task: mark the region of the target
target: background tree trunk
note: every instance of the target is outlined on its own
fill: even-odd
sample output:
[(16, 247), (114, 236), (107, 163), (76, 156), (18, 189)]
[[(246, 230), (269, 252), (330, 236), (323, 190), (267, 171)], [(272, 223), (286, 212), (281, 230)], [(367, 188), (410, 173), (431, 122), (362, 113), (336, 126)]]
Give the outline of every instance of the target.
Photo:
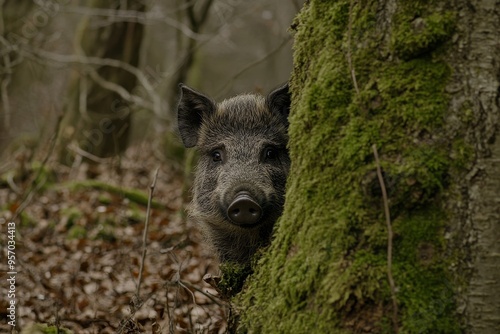
[[(79, 110), (83, 121), (83, 128), (77, 129), (80, 136), (80, 146), (86, 151), (96, 156), (103, 157), (113, 156), (121, 152), (127, 147), (131, 124), (131, 103), (108, 87), (120, 85), (127, 93), (132, 94), (137, 84), (137, 77), (121, 68), (106, 66), (100, 66), (99, 68), (90, 70), (87, 75), (80, 77), (73, 89), (78, 89), (78, 104), (83, 110)], [(109, 23), (97, 28), (90, 26), (90, 19), (86, 16), (81, 23), (77, 43), (81, 43), (79, 47), (79, 52), (86, 56), (89, 55), (98, 56), (105, 59), (116, 59), (137, 68), (139, 64), (139, 57), (143, 34), (143, 24), (134, 21)], [(120, 2), (113, 10), (134, 10), (142, 14), (145, 10), (145, 4)], [(106, 3), (94, 2), (94, 8), (107, 7)], [(84, 106), (79, 102), (85, 100)]]
[[(500, 6), (493, 1), (413, 2), (396, 0), (376, 1), (311, 1), (304, 6), (295, 23), (294, 69), (291, 82), (293, 97), (290, 130), (290, 152), (293, 163), (289, 180), (285, 211), (277, 227), (272, 245), (261, 259), (245, 290), (236, 300), (242, 311), (239, 330), (258, 333), (349, 333), (498, 333), (500, 326), (500, 141), (495, 139), (499, 122), (500, 52)], [(381, 190), (372, 145), (378, 148), (388, 200), (393, 238), (389, 236)], [(395, 287), (391, 289), (388, 276), (393, 276)]]

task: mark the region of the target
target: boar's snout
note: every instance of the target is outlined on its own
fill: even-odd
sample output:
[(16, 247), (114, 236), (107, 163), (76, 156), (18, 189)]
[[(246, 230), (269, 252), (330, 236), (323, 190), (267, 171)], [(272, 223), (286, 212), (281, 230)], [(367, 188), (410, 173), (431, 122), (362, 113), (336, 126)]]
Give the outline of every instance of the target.
[(253, 197), (249, 193), (245, 191), (241, 191), (236, 195), (234, 199), (229, 206), (227, 210), (227, 214), (230, 220), (235, 224), (239, 225), (243, 227), (250, 227), (258, 223), (262, 215), (262, 208)]

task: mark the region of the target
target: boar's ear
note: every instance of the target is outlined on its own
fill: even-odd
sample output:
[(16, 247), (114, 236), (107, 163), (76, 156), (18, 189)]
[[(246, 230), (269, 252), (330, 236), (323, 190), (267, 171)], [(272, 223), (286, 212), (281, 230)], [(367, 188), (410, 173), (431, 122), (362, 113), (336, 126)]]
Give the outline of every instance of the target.
[(191, 147), (196, 146), (198, 139), (199, 131), (203, 120), (208, 115), (214, 112), (216, 107), (214, 102), (209, 98), (182, 84), (180, 84), (181, 94), (178, 106), (178, 127), (181, 138), (185, 147)]
[(276, 112), (283, 116), (286, 121), (289, 115), (291, 100), (291, 95), (289, 91), (289, 85), (287, 82), (286, 84), (277, 89), (273, 91), (267, 96), (266, 101), (268, 107), (272, 112)]

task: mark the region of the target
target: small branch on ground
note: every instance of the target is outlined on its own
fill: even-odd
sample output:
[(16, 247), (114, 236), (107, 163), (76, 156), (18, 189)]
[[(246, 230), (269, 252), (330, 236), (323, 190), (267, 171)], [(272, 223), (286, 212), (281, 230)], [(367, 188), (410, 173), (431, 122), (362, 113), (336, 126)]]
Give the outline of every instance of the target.
[(179, 281), (180, 284), (181, 282), (184, 286), (197, 291), (202, 294), (208, 298), (214, 303), (221, 307), (225, 305), (226, 303), (215, 296), (209, 293), (204, 291), (196, 286), (187, 281)]

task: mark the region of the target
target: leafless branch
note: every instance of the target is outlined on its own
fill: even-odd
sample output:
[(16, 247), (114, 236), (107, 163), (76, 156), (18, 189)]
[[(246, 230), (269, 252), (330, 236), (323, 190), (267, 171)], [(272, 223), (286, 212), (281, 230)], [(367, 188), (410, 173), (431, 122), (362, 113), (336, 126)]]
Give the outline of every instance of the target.
[[(0, 52), (0, 57), (10, 56), (7, 62), (4, 59), (4, 65), (5, 67), (1, 73), (12, 73), (12, 68), (13, 68), (21, 63), (23, 59), (19, 53), (18, 54), (19, 49), (17, 45), (11, 43), (4, 37), (0, 35), (0, 41), (1, 45)], [(11, 58), (14, 51), (17, 58)]]
[(82, 156), (97, 163), (104, 164), (110, 163), (109, 162), (113, 159), (111, 158), (101, 158), (90, 153), (84, 150), (75, 144), (73, 143), (67, 146), (67, 148), (81, 156)]
[(162, 21), (166, 24), (171, 26), (176, 29), (182, 32), (186, 37), (197, 40), (202, 41), (207, 39), (207, 36), (199, 33), (192, 30), (187, 26), (176, 20), (169, 17), (164, 17)]
[(142, 107), (152, 110), (154, 110), (154, 106), (152, 104), (138, 96), (130, 93), (123, 87), (113, 82), (109, 81), (105, 79), (101, 76), (94, 70), (89, 71), (89, 75), (97, 84), (106, 89), (112, 91), (116, 93), (124, 100), (135, 104)]
[(201, 27), (206, 21), (208, 14), (209, 11), (212, 4), (213, 0), (206, 0), (203, 4), (201, 9), (199, 15), (196, 15), (194, 7), (196, 2), (192, 2), (190, 6), (187, 6), (187, 12), (191, 27), (192, 27), (194, 31), (199, 32), (199, 31)]
[(132, 304), (130, 308), (130, 314), (126, 317), (121, 320), (119, 325), (116, 331), (116, 333), (120, 334), (124, 332), (126, 332), (128, 323), (134, 320), (133, 319), (137, 311), (141, 309), (144, 304), (154, 296), (154, 293), (150, 293), (143, 299), (138, 299), (136, 295), (134, 295), (134, 297), (131, 304)]
[[(11, 114), (10, 109), (10, 105), (8, 93), (8, 86), (11, 80), (11, 75), (9, 74), (2, 80), (1, 85), (1, 94), (3, 113), (3, 129), (7, 132), (10, 128), (10, 118)], [(4, 56), (4, 61), (10, 57), (6, 56)]]
[(288, 44), (291, 39), (290, 35), (289, 37), (285, 38), (280, 45), (270, 52), (263, 57), (251, 63), (250, 63), (234, 75), (219, 89), (217, 94), (216, 95), (216, 96), (220, 96), (227, 88), (228, 86), (232, 85), (235, 79), (236, 79), (244, 73), (254, 67), (265, 61), (272, 56), (278, 52), (284, 47)]
[(36, 59), (39, 58), (52, 61), (59, 63), (92, 65), (97, 66), (108, 66), (122, 69), (134, 75), (149, 95), (153, 104), (149, 104), (139, 97), (131, 94), (122, 87), (116, 84), (107, 81), (94, 75), (92, 78), (98, 83), (105, 85), (105, 87), (119, 94), (124, 100), (131, 101), (154, 111), (155, 115), (161, 118), (162, 117), (161, 108), (161, 100), (159, 95), (155, 93), (154, 88), (142, 71), (135, 67), (125, 62), (116, 59), (93, 57), (89, 57), (82, 55), (68, 55), (53, 53), (37, 48), (28, 49), (27, 47), (22, 50), (28, 55)]
[(393, 315), (392, 319), (394, 331), (396, 334), (399, 332), (398, 323), (398, 307), (396, 295), (396, 288), (392, 273), (392, 261), (393, 239), (392, 222), (391, 224), (390, 212), (387, 193), (383, 177), (376, 145), (374, 144), (372, 147), (374, 155), (377, 168), (377, 174), (379, 182), (381, 187), (384, 205), (384, 210), (385, 214), (388, 233), (387, 254), (387, 274), (390, 287), (393, 306)]
[(125, 22), (137, 22), (145, 25), (155, 23), (164, 23), (176, 29), (188, 37), (194, 39), (204, 39), (204, 36), (195, 32), (183, 23), (169, 17), (158, 11), (143, 12), (130, 10), (121, 10), (98, 8), (92, 8), (76, 6), (66, 6), (61, 8), (61, 12), (80, 14), (90, 16), (106, 17), (110, 23)]
[[(4, 24), (3, 13), (0, 13), (0, 36), (3, 36), (5, 32), (4, 31), (5, 27)], [(0, 8), (4, 8), (3, 7), (5, 0), (0, 0)]]
[(140, 264), (140, 268), (138, 282), (136, 292), (136, 299), (139, 300), (139, 295), (142, 279), (144, 264), (147, 251), (147, 236), (149, 224), (151, 205), (152, 200), (155, 187), (159, 170), (159, 166), (155, 172), (153, 181), (150, 187), (150, 189), (147, 207), (145, 224), (144, 229), (142, 243), (143, 250)]
[(34, 196), (38, 191), (42, 187), (46, 180), (42, 181), (40, 177), (45, 166), (53, 152), (56, 145), (62, 122), (63, 114), (59, 114), (58, 117), (54, 133), (51, 138), (49, 145), (48, 151), (40, 166), (37, 171), (36, 175), (34, 177), (30, 187), (28, 190), (26, 195), (17, 209), (12, 219), (12, 221), (16, 220), (19, 216), (29, 204)]
[(83, 74), (80, 78), (79, 83), (79, 111), (83, 119), (89, 120), (89, 116), (87, 110), (87, 105), (88, 85), (87, 76)]
[[(6, 74), (4, 78), (1, 82), (0, 87), (2, 103), (3, 113), (3, 129), (8, 132), (10, 128), (10, 115), (11, 117), (9, 97), (7, 88), (11, 80), (11, 76), (13, 64), (11, 62), (10, 56), (8, 52), (2, 54), (3, 62), (3, 68), (4, 66), (3, 72)], [(0, 43), (5, 46), (8, 42), (1, 36)], [(0, 17), (2, 17), (1, 13)], [(1, 27), (3, 31), (3, 27)]]
[(221, 303), (221, 300), (219, 300), (213, 296), (209, 293), (206, 292), (194, 285), (189, 282), (185, 281), (181, 281), (181, 283), (188, 287), (197, 291), (202, 294), (208, 298), (213, 302), (219, 306), (223, 306), (223, 303), (225, 302)]
[(195, 297), (193, 292), (192, 292), (180, 279), (176, 282), (187, 291), (189, 292), (192, 298), (194, 304), (197, 305)]
[(22, 194), (22, 190), (16, 184), (14, 180), (14, 174), (10, 173), (8, 173), (6, 177), (7, 184), (8, 184), (12, 191), (13, 190), (17, 195), (21, 195)]

